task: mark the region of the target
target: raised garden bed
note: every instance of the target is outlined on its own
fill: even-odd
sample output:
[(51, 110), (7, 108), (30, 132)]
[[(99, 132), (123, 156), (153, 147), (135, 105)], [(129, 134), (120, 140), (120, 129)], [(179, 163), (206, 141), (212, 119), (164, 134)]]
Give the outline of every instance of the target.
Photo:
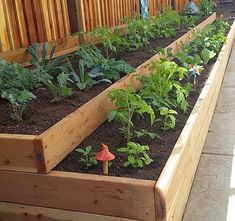
[[(0, 171), (1, 178), (0, 183), (1, 188), (0, 195), (0, 200), (6, 202), (16, 203), (60, 209), (62, 210), (46, 209), (47, 208), (39, 209), (40, 217), (49, 217), (48, 213), (56, 218), (55, 213), (64, 214), (64, 210), (80, 212), (88, 213), (91, 215), (78, 213), (76, 218), (100, 218), (99, 216), (91, 214), (98, 214), (102, 215), (102, 220), (125, 220), (125, 218), (132, 220), (172, 220), (177, 221), (181, 219), (191, 186), (213, 113), (226, 67), (234, 41), (235, 35), (235, 24), (234, 22), (228, 36), (228, 40), (222, 49), (191, 114), (177, 142), (159, 179), (157, 180), (147, 180), (112, 177), (73, 173), (53, 171), (46, 175), (20, 172)], [(96, 108), (96, 115), (99, 113)], [(5, 206), (6, 209), (6, 204), (0, 204)], [(17, 207), (15, 204), (15, 212)]]
[[(137, 68), (136, 72), (126, 76), (111, 86), (100, 94), (78, 109), (41, 134), (39, 135), (22, 135), (0, 134), (0, 169), (5, 170), (22, 171), (31, 172), (48, 173), (53, 168), (78, 145), (98, 127), (106, 120), (108, 108), (111, 106), (111, 102), (107, 100), (106, 96), (109, 91), (117, 88), (121, 88), (130, 85), (134, 86), (137, 90), (140, 87), (139, 83), (134, 77), (139, 74), (143, 75), (149, 73), (149, 69), (144, 66), (154, 60), (159, 59), (159, 55), (156, 55)], [(181, 47), (182, 43), (188, 42), (193, 31), (190, 31), (168, 46), (172, 48), (174, 53)], [(215, 19), (216, 15), (214, 14), (197, 26), (201, 28), (207, 24), (212, 23)], [(19, 148), (21, 149), (20, 153), (18, 152)], [(93, 118), (94, 114), (97, 118)]]

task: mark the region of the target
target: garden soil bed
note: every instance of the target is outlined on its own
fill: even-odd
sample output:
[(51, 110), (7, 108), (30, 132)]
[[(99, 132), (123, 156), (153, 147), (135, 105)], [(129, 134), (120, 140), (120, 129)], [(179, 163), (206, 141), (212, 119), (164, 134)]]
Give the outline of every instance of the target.
[[(25, 134), (38, 135), (40, 134), (84, 104), (103, 91), (111, 85), (106, 83), (102, 83), (94, 86), (87, 91), (83, 92), (74, 90), (74, 94), (71, 97), (54, 104), (51, 103), (53, 96), (49, 90), (45, 88), (40, 88), (33, 93), (38, 97), (29, 104), (26, 110), (23, 115), (23, 121), (19, 123), (14, 122), (11, 118), (9, 112), (10, 114), (12, 110), (11, 105), (3, 100), (0, 100), (1, 111), (0, 114), (0, 133), (11, 134)], [(158, 47), (164, 48), (172, 42), (176, 40), (187, 32), (189, 30), (181, 30), (177, 32), (175, 37), (170, 39), (166, 39), (158, 38), (151, 40), (150, 44), (133, 52), (126, 52), (118, 53), (112, 57), (118, 60), (124, 60), (128, 63), (133, 67), (136, 68), (150, 58), (156, 54), (154, 50)], [(72, 62), (76, 64), (78, 61), (78, 56), (73, 56)], [(197, 22), (199, 23), (207, 18), (203, 17)]]
[[(81, 143), (86, 138), (94, 132), (101, 124), (105, 122), (107, 118), (108, 110), (114, 105), (107, 97), (107, 93), (111, 90), (119, 88), (123, 88), (129, 85), (133, 86), (137, 91), (140, 87), (140, 82), (135, 78), (140, 75), (144, 76), (150, 74), (149, 67), (145, 66), (152, 61), (160, 59), (160, 55), (155, 55), (138, 67), (134, 73), (127, 75), (92, 99), (70, 114), (39, 135), (7, 134), (0, 133), (0, 170), (20, 171), (42, 173), (48, 173)], [(180, 49), (183, 44), (188, 42), (192, 36), (192, 31), (191, 30), (168, 46), (172, 48), (174, 54)], [(215, 13), (198, 26), (199, 29), (213, 22), (216, 17)], [(53, 113), (56, 110), (52, 110)]]
[[(197, 101), (163, 170), (159, 179), (148, 180), (94, 175), (88, 174), (54, 171), (47, 174), (39, 174), (23, 172), (0, 170), (0, 184), (1, 188), (0, 193), (0, 211), (8, 211), (1, 202), (8, 202), (12, 212), (10, 216), (17, 212), (17, 216), (24, 220), (32, 215), (35, 219), (39, 218), (53, 220), (73, 219), (78, 220), (100, 220), (104, 221), (117, 220), (126, 220), (125, 218), (132, 220), (158, 221), (162, 220), (173, 221), (181, 221), (195, 173), (213, 114), (226, 67), (234, 43), (235, 23), (234, 23), (230, 32), (227, 43), (223, 48)], [(14, 209), (13, 202), (17, 208), (21, 208), (20, 213)], [(74, 216), (65, 216), (66, 213), (74, 214)]]
[[(125, 155), (117, 152), (117, 148), (126, 146), (126, 140), (120, 132), (118, 123), (114, 122), (109, 123), (107, 121), (103, 124), (80, 145), (79, 148), (83, 148), (90, 145), (94, 147), (94, 152), (100, 152), (100, 143), (105, 143), (109, 148), (111, 152), (115, 154), (116, 158), (113, 162), (108, 175), (151, 180), (156, 179), (159, 177), (162, 170), (189, 116), (208, 77), (208, 75), (213, 67), (213, 62), (217, 59), (215, 58), (210, 64), (206, 66), (201, 76), (197, 85), (197, 89), (191, 92), (190, 96), (187, 99), (189, 106), (188, 114), (183, 114), (181, 110), (177, 110), (178, 114), (177, 118), (176, 127), (174, 130), (170, 130), (165, 132), (161, 130), (162, 124), (157, 122), (151, 127), (149, 118), (139, 118), (134, 120), (134, 125), (138, 125), (133, 129), (137, 131), (144, 129), (159, 134), (160, 139), (155, 139), (153, 140), (148, 137), (136, 138), (132, 140), (142, 145), (148, 145), (150, 148), (149, 154), (150, 158), (154, 160), (154, 162), (142, 169), (125, 168), (121, 165), (125, 160)], [(102, 163), (99, 163), (99, 166), (93, 168), (87, 169), (83, 164), (79, 162), (81, 155), (74, 151), (65, 158), (55, 169), (60, 171), (77, 172), (102, 175)]]

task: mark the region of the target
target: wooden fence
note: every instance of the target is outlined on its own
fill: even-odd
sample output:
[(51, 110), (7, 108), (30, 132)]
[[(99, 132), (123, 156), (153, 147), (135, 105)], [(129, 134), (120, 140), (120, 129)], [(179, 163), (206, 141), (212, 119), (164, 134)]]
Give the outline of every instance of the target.
[[(117, 26), (122, 24), (122, 18), (132, 15), (135, 12), (140, 14), (140, 0), (0, 0), (0, 56), (6, 58), (10, 52), (11, 60), (15, 59), (14, 50), (19, 54), (24, 51), (26, 51), (27, 46), (35, 42), (54, 42), (65, 38), (67, 47), (74, 47), (78, 45), (70, 35), (78, 31), (92, 31), (96, 26), (104, 25), (111, 27)], [(165, 7), (171, 6), (178, 11), (182, 10), (185, 4), (189, 0), (148, 0), (149, 10), (149, 15), (152, 16), (157, 15)], [(20, 60), (24, 60), (24, 56), (21, 56)], [(71, 37), (73, 44), (69, 43)], [(7, 56), (5, 56), (4, 52), (8, 52)], [(61, 44), (61, 51), (63, 48), (63, 44)], [(25, 50), (18, 50), (16, 49), (24, 49)]]
[(70, 36), (70, 25), (69, 21), (67, 4), (67, 0), (23, 0), (0, 0), (0, 51), (5, 51), (12, 50), (17, 48), (26, 47), (30, 44), (34, 42), (40, 42), (51, 41), (56, 39), (63, 38)]

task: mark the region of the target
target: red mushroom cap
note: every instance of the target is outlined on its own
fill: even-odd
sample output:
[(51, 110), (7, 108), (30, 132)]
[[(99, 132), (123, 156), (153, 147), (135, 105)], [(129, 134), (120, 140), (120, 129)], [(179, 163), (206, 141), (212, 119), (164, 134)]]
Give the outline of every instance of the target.
[(111, 153), (106, 145), (102, 143), (101, 145), (102, 149), (103, 150), (96, 155), (96, 160), (101, 161), (110, 161), (116, 158), (115, 157), (112, 153)]

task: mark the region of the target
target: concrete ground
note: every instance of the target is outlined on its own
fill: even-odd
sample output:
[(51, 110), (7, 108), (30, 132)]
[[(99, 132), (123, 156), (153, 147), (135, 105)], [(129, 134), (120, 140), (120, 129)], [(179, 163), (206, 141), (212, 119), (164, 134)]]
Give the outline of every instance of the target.
[(211, 123), (207, 138), (200, 161), (186, 209), (183, 221), (235, 221), (235, 45), (234, 45), (221, 90), (214, 116)]
[(235, 4), (229, 3), (225, 4), (218, 4), (216, 8), (216, 11), (218, 15), (219, 15), (223, 14), (225, 18), (234, 18), (235, 16)]

